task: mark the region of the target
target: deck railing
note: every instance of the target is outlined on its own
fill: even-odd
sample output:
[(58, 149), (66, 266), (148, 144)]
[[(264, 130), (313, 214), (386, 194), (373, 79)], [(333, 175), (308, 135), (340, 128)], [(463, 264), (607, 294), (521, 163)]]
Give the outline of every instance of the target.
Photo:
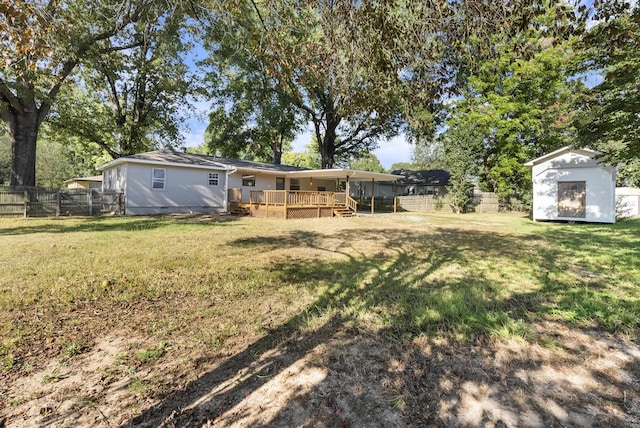
[(310, 206), (337, 207), (342, 206), (350, 208), (355, 212), (357, 207), (357, 202), (344, 193), (327, 191), (303, 191), (281, 190), (260, 190), (260, 191), (250, 191), (250, 203), (264, 205), (295, 206)]

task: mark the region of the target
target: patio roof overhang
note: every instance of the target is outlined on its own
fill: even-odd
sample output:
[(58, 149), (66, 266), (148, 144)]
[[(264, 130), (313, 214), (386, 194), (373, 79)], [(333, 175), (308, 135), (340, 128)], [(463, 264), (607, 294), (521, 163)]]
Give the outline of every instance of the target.
[(318, 170), (308, 170), (287, 172), (286, 175), (290, 177), (309, 177), (321, 179), (334, 179), (354, 181), (389, 181), (394, 182), (404, 177), (402, 176), (390, 174), (348, 169), (320, 169)]

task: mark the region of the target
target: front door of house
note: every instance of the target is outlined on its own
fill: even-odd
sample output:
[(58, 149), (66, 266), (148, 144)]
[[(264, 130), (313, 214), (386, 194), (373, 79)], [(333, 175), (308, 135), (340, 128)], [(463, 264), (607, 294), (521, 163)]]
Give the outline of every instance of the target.
[(285, 177), (276, 177), (276, 190), (285, 190)]
[(574, 181), (570, 182), (558, 182), (558, 217), (575, 218), (586, 218), (586, 213), (585, 207), (586, 203), (586, 182), (582, 181)]

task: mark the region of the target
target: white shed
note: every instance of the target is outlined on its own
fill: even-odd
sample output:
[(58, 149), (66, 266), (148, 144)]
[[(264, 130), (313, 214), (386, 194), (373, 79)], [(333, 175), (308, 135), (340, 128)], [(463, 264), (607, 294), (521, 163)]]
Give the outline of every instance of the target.
[(575, 149), (568, 146), (523, 164), (532, 168), (533, 192), (533, 220), (549, 220), (615, 223), (616, 211), (616, 199), (615, 195), (616, 173), (615, 167), (606, 167), (596, 158), (599, 152), (587, 149)]
[(620, 217), (640, 217), (640, 188), (620, 187), (616, 189), (616, 203), (617, 215)]

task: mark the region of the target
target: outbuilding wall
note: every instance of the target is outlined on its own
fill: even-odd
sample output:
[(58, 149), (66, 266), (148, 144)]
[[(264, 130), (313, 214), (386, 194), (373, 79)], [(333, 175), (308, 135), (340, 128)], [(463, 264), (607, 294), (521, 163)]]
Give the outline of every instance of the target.
[[(534, 166), (532, 171), (533, 175), (533, 220), (542, 220), (584, 221), (590, 222), (615, 223), (615, 184), (616, 176), (614, 168), (602, 166), (597, 160), (584, 155), (570, 152)], [(586, 182), (585, 218), (567, 217), (560, 217), (558, 209), (559, 202), (558, 187), (558, 182)]]

